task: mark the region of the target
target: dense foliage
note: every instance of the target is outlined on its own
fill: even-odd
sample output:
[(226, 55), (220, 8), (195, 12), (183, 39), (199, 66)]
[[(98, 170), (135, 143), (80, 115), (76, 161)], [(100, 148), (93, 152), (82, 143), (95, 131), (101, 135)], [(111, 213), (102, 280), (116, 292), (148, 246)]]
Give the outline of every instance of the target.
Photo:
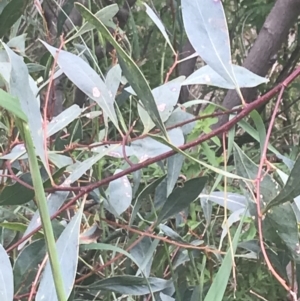
[[(0, 0), (0, 111), (1, 142), (0, 243), (0, 301), (29, 300), (154, 300), (203, 301), (234, 300), (299, 300), (298, 286), (300, 282), (300, 246), (298, 228), (300, 213), (299, 105), (299, 18), (292, 21), (275, 56), (270, 57), (270, 69), (256, 73), (247, 68), (247, 61), (261, 34), (271, 23), (272, 12), (280, 1), (220, 1), (216, 0), (126, 1), (36, 1)], [(225, 101), (231, 94), (239, 98), (239, 106)]]

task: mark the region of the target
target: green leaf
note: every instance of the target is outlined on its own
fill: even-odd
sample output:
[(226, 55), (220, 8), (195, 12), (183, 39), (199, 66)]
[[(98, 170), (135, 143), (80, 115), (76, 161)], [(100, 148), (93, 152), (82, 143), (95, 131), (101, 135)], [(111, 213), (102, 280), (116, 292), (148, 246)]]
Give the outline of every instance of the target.
[(22, 250), (18, 256), (14, 264), (13, 270), (14, 276), (14, 285), (16, 290), (20, 293), (26, 293), (31, 286), (35, 278), (39, 268), (39, 264), (41, 263), (44, 258), (46, 254), (46, 250), (44, 238), (39, 240), (36, 240), (31, 243)]
[(115, 40), (108, 30), (100, 20), (82, 5), (78, 3), (76, 3), (77, 8), (81, 13), (84, 18), (98, 29), (101, 33), (113, 46), (116, 50), (118, 54), (119, 62), (124, 74), (131, 86), (134, 90), (144, 106), (145, 110), (146, 110), (157, 127), (161, 130), (165, 137), (167, 137), (167, 133), (163, 123), (161, 119), (153, 96), (150, 88), (144, 76), (138, 67), (130, 57), (126, 53)]
[[(239, 148), (237, 144), (234, 143), (234, 147), (233, 151), (234, 155), (235, 167), (238, 175), (253, 180), (257, 177), (258, 170), (258, 166)], [(277, 195), (278, 191), (278, 185), (272, 177), (268, 173), (264, 175), (263, 179), (260, 183), (260, 193), (262, 197), (261, 201), (265, 202), (266, 204), (270, 202)], [(247, 182), (247, 187), (253, 191), (255, 190), (255, 183), (251, 182)], [(242, 183), (241, 181), (242, 185), (245, 185)]]
[(203, 161), (198, 160), (195, 158), (191, 156), (186, 152), (183, 151), (177, 147), (173, 144), (172, 144), (164, 138), (156, 135), (149, 134), (149, 138), (150, 137), (168, 146), (173, 150), (183, 155), (193, 161), (221, 175), (229, 177), (229, 178), (240, 179), (247, 181), (249, 179), (235, 175), (231, 173), (215, 167), (210, 165)]
[(235, 254), (242, 228), (244, 218), (242, 218), (242, 219), (232, 241), (232, 249), (228, 249), (221, 266), (216, 276), (213, 280), (212, 284), (204, 300), (205, 301), (222, 301), (224, 296), (225, 291), (228, 284), (229, 276), (230, 276), (233, 265), (233, 258), (234, 254)]
[(261, 156), (262, 155), (264, 146), (265, 145), (266, 137), (266, 129), (263, 121), (261, 117), (257, 111), (255, 110), (250, 113), (250, 116), (254, 122), (256, 128), (259, 135), (259, 140), (261, 152)]
[(181, 154), (175, 154), (175, 155), (168, 158), (167, 161), (167, 196), (169, 196), (173, 189), (177, 181), (180, 174), (181, 170), (184, 160), (184, 156)]
[[(263, 221), (263, 230), (266, 226), (270, 231), (274, 232), (274, 235), (278, 235), (286, 246), (290, 251), (294, 259), (300, 262), (300, 248), (298, 230), (298, 225), (296, 217), (291, 204), (290, 203), (286, 203), (272, 208), (267, 212), (265, 217)], [(266, 236), (266, 239), (270, 238)], [(272, 240), (273, 244), (275, 242)]]
[(14, 115), (24, 121), (28, 121), (27, 117), (22, 110), (18, 98), (14, 97), (8, 93), (1, 89), (0, 90), (0, 106), (7, 110)]
[(145, 277), (149, 277), (151, 272), (151, 268), (154, 256), (153, 254), (154, 254), (160, 241), (156, 239), (152, 241), (150, 237), (144, 237), (141, 241), (130, 250), (130, 253), (135, 259), (138, 263), (139, 269), (135, 274), (135, 276), (137, 276), (142, 273)]
[(151, 277), (147, 278), (151, 288), (151, 292), (149, 289), (148, 284), (145, 278), (128, 275), (124, 275), (122, 276), (118, 276), (110, 277), (100, 281), (95, 282), (88, 287), (89, 291), (93, 294), (98, 294), (99, 290), (111, 291), (117, 293), (129, 295), (139, 296), (148, 294), (152, 292), (158, 292), (168, 288), (172, 287), (172, 281), (158, 278)]
[[(35, 194), (34, 190), (32, 190), (26, 187), (22, 184), (18, 182), (15, 183), (4, 187), (0, 194), (0, 206), (9, 205), (21, 205), (26, 203), (30, 201), (34, 198)], [(30, 173), (24, 173), (18, 178), (31, 186), (32, 186), (32, 178)], [(65, 169), (61, 169), (57, 171), (56, 171), (54, 175), (52, 176), (54, 180), (55, 179), (59, 178), (62, 174), (64, 170)], [(50, 179), (48, 179), (44, 181), (44, 187), (47, 188), (51, 186), (51, 182)]]
[(63, 25), (64, 27), (65, 22), (69, 16), (71, 12), (74, 7), (74, 1), (76, 0), (69, 0), (65, 2), (58, 14), (57, 19), (57, 37), (58, 37), (62, 34), (63, 30)]
[(129, 225), (131, 226), (133, 223), (138, 212), (142, 205), (144, 201), (147, 196), (150, 197), (150, 196), (155, 190), (158, 185), (165, 179), (166, 175), (163, 176), (155, 180), (143, 189), (136, 198), (136, 201), (130, 218), (130, 222)]
[(199, 178), (195, 178), (185, 182), (183, 187), (178, 187), (170, 194), (162, 208), (156, 222), (156, 225), (159, 224), (180, 212), (187, 207), (199, 196), (205, 185), (208, 177), (201, 177)]
[[(63, 282), (65, 293), (68, 298), (71, 293), (75, 279), (77, 268), (78, 261), (79, 241), (80, 228), (83, 209), (83, 205), (80, 209), (76, 214), (71, 220), (62, 233), (58, 239), (56, 245)], [(53, 301), (58, 300), (55, 289), (50, 263), (48, 260), (39, 287), (36, 297), (35, 301)]]
[(1, 264), (0, 275), (1, 280), (0, 283), (0, 293), (1, 301), (12, 301), (14, 296), (13, 274), (9, 257), (2, 245), (0, 243), (0, 260)]
[(23, 14), (26, 8), (29, 1), (30, 0), (11, 0), (5, 7), (1, 13), (0, 18), (0, 35), (1, 39), (6, 33), (8, 33), (11, 28), (18, 20)]
[[(118, 13), (119, 9), (118, 5), (116, 4), (112, 4), (107, 6), (106, 6), (97, 12), (95, 15), (98, 18), (102, 21), (102, 23), (111, 28), (120, 30), (113, 21), (113, 17)], [(82, 35), (87, 32), (95, 28), (91, 23), (85, 22), (79, 29), (68, 41), (69, 41), (77, 37)]]
[(150, 7), (145, 3), (143, 3), (146, 8), (146, 12), (148, 15), (156, 25), (164, 37), (166, 41), (169, 45), (173, 53), (176, 54), (176, 51), (175, 51), (171, 42), (164, 26), (162, 22)]
[[(58, 210), (68, 197), (69, 193), (68, 191), (57, 191), (59, 192), (52, 193), (48, 195), (47, 200), (47, 204), (49, 215), (52, 216)], [(41, 220), (39, 211), (37, 210), (34, 214), (30, 221), (30, 222), (26, 230), (23, 235), (23, 237), (30, 233), (41, 225)], [(21, 250), (26, 244), (30, 238), (26, 240), (18, 246), (18, 250)]]
[(294, 198), (295, 198), (300, 195), (300, 156), (299, 156), (296, 161), (287, 181), (285, 185), (281, 190), (279, 194), (274, 197), (267, 205), (264, 211), (265, 212), (271, 208), (272, 207), (289, 201), (292, 202)]
[[(220, 88), (231, 89), (235, 89), (235, 84), (226, 80), (208, 65), (200, 68), (191, 74), (181, 85), (192, 85), (199, 84), (219, 87)], [(267, 83), (269, 81), (267, 78), (261, 77), (257, 75), (243, 67), (236, 65), (231, 64), (238, 86), (242, 88), (248, 88), (257, 86), (263, 83)]]

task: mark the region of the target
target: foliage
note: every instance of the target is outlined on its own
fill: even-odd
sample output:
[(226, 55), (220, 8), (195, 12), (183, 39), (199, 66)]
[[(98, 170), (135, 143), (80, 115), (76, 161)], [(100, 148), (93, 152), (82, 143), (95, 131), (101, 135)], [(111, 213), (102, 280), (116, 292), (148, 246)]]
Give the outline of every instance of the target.
[[(2, 40), (0, 54), (1, 162), (0, 221), (0, 300), (142, 300), (202, 300), (206, 301), (231, 300), (283, 300), (287, 294), (296, 301), (299, 283), (300, 246), (298, 228), (300, 222), (298, 145), (289, 137), (300, 138), (295, 128), (297, 124), (295, 102), (290, 107), (289, 133), (278, 117), (282, 95), (292, 102), (299, 84), (297, 68), (282, 86), (276, 84), (277, 70), (269, 79), (255, 74), (240, 65), (245, 50), (249, 49), (254, 40), (241, 37), (261, 27), (274, 1), (224, 1), (203, 0), (161, 1), (137, 2), (129, 13), (126, 30), (119, 28), (114, 18), (119, 9), (117, 4), (102, 6), (92, 1), (81, 3), (69, 2), (60, 7), (56, 31), (59, 41), (50, 35), (38, 3), (34, 9), (25, 1), (0, 1), (0, 33)], [(178, 65), (183, 63), (177, 53), (187, 37), (205, 64), (186, 78), (178, 74)], [(226, 113), (214, 95), (223, 95), (227, 89), (235, 89), (241, 98), (242, 106)], [(178, 104), (181, 89), (191, 85), (201, 87), (202, 97)], [(74, 4), (85, 21), (61, 36)], [(252, 103), (245, 106), (241, 88), (258, 87), (263, 95)], [(53, 115), (57, 104), (50, 94), (57, 93), (58, 85), (63, 87), (65, 101), (63, 110)], [(76, 87), (89, 98), (82, 107), (72, 103)], [(230, 114), (230, 120), (225, 126), (212, 130), (220, 114)], [(112, 50), (99, 59), (96, 52), (97, 42), (102, 44), (104, 53), (112, 45)], [(260, 109), (279, 92), (277, 103)], [(282, 50), (282, 66), (287, 61)], [(284, 147), (280, 141), (288, 141), (289, 147)], [(238, 38), (243, 41), (243, 47), (239, 48)], [(275, 135), (268, 131), (276, 127)], [(244, 137), (252, 139), (240, 143)]]

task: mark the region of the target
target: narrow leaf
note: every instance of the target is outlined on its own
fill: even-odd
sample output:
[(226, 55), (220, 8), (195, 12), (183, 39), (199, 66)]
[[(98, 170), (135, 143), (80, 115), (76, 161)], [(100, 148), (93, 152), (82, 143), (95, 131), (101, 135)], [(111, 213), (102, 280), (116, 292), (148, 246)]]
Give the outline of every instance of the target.
[(68, 108), (61, 113), (57, 116), (54, 117), (48, 125), (47, 128), (48, 131), (47, 134), (49, 138), (51, 136), (63, 129), (70, 123), (74, 121), (81, 114), (81, 110), (78, 105), (72, 105), (72, 106)]
[(0, 38), (1, 38), (7, 33), (8, 33), (11, 28), (18, 20), (23, 14), (29, 1), (30, 0), (11, 0), (5, 7), (1, 13), (0, 18)]
[(48, 171), (48, 167), (46, 159), (46, 155), (44, 147), (44, 140), (45, 138), (43, 130), (42, 121), (39, 105), (36, 98), (34, 94), (30, 87), (28, 70), (22, 58), (13, 52), (8, 46), (3, 43), (3, 45), (9, 57), (11, 65), (11, 69), (9, 86), (11, 94), (19, 99), (22, 110), (25, 114), (27, 116), (29, 128), (34, 145), (36, 153), (39, 156), (45, 167)]
[(59, 50), (56, 48), (51, 46), (45, 42), (41, 41), (48, 50), (55, 58), (58, 51), (59, 53), (57, 60), (58, 65), (68, 78), (83, 92), (90, 98), (94, 100), (102, 109), (108, 117), (109, 117), (118, 130), (118, 122), (114, 107), (114, 99), (111, 94), (108, 90), (105, 84), (101, 79), (99, 75), (91, 68), (89, 64), (79, 57), (73, 54), (63, 50)]
[(15, 298), (13, 298), (14, 294), (13, 275), (11, 264), (8, 256), (5, 250), (1, 244), (0, 245), (0, 296), (0, 300), (3, 301), (11, 301)]
[[(194, 72), (181, 84), (184, 85), (191, 85), (200, 84), (219, 87), (220, 88), (231, 89), (235, 89), (235, 84), (226, 80), (213, 69), (209, 65), (205, 65)], [(234, 72), (237, 83), (240, 88), (246, 88), (255, 87), (261, 84), (266, 83), (269, 81), (267, 78), (261, 77), (257, 75), (243, 67), (236, 65), (231, 64)]]
[(205, 301), (222, 301), (224, 296), (225, 291), (228, 284), (229, 278), (233, 265), (233, 258), (234, 254), (235, 254), (242, 228), (243, 222), (244, 219), (242, 219), (232, 241), (232, 249), (229, 249), (226, 254), (223, 261), (221, 266), (216, 276), (213, 280), (212, 284), (204, 300)]
[(13, 96), (1, 89), (0, 90), (0, 106), (7, 110), (14, 115), (24, 121), (28, 121), (27, 117), (22, 110), (18, 98), (13, 97)]
[[(83, 206), (81, 208), (72, 219), (63, 232), (59, 238), (56, 244), (63, 281), (65, 292), (68, 298), (72, 290), (75, 279), (78, 261), (79, 241), (79, 235), (81, 220), (82, 216)], [(53, 301), (58, 300), (55, 289), (50, 263), (48, 260), (36, 297), (35, 301)]]
[[(117, 216), (121, 215), (130, 205), (132, 200), (132, 188), (127, 176), (123, 176), (123, 177), (117, 179), (109, 183), (108, 191), (109, 193), (109, 197), (108, 201), (105, 208), (113, 214)], [(114, 174), (114, 175), (122, 171), (123, 170), (117, 169)]]
[(199, 178), (195, 178), (185, 182), (183, 187), (178, 187), (171, 193), (163, 207), (157, 219), (156, 224), (158, 224), (180, 212), (184, 209), (188, 207), (190, 203), (191, 203), (199, 196), (205, 185), (207, 178), (205, 177), (201, 177)]
[(227, 24), (223, 8), (222, 1), (204, 0), (196, 0), (192, 1), (188, 0), (182, 0), (182, 13), (184, 26), (188, 37), (195, 50), (208, 65), (216, 72), (228, 82), (236, 86), (236, 82), (231, 62), (231, 52), (230, 43)]
[(164, 26), (160, 19), (158, 17), (150, 7), (145, 3), (144, 4), (146, 8), (146, 12), (148, 15), (156, 25), (162, 34), (169, 45), (174, 54), (176, 54), (176, 51), (175, 51), (171, 42)]
[(287, 181), (285, 185), (277, 196), (268, 203), (266, 208), (265, 211), (269, 210), (272, 207), (277, 205), (282, 204), (288, 201), (293, 201), (293, 199), (300, 195), (300, 156), (299, 156), (296, 161)]
[(89, 290), (92, 294), (93, 292), (98, 294), (99, 290), (111, 291), (117, 293), (129, 295), (139, 296), (151, 293), (162, 291), (165, 289), (172, 287), (172, 282), (169, 280), (151, 277), (148, 278), (148, 282), (150, 283), (151, 291), (149, 289), (148, 284), (145, 278), (128, 275), (122, 276), (116, 276), (107, 278), (100, 281), (95, 282), (89, 286)]
[(119, 61), (121, 67), (125, 76), (132, 87), (143, 104), (146, 110), (150, 116), (157, 127), (161, 130), (165, 137), (167, 137), (166, 130), (162, 121), (159, 114), (154, 98), (152, 94), (149, 86), (144, 76), (138, 67), (134, 62), (119, 45), (109, 31), (100, 20), (82, 5), (77, 3), (77, 7), (80, 12), (85, 19), (96, 27), (107, 40), (111, 43), (118, 53)]

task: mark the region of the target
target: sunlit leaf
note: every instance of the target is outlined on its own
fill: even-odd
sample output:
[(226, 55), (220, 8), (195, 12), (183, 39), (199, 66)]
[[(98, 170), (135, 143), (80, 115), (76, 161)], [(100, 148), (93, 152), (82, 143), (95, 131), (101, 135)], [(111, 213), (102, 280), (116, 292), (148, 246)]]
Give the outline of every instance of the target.
[[(180, 92), (182, 82), (184, 79), (183, 75), (171, 81), (152, 90), (152, 93), (154, 97), (160, 116), (163, 122), (167, 121), (173, 111), (176, 104), (177, 104)], [(145, 109), (139, 104), (138, 109), (139, 115), (143, 123), (144, 127), (144, 133), (148, 132), (156, 126)]]
[(181, 154), (176, 154), (167, 159), (167, 196), (169, 196), (173, 189), (177, 181), (180, 174), (181, 170), (184, 160), (184, 156)]
[[(139, 159), (140, 162), (144, 161), (148, 159), (159, 155), (171, 150), (171, 148), (149, 137), (145, 137), (147, 138), (140, 139), (132, 142), (131, 146), (135, 154)], [(183, 144), (184, 142), (184, 138), (181, 129), (177, 128), (172, 130), (168, 131), (168, 134), (171, 141), (174, 145), (179, 146)]]
[(246, 197), (237, 193), (228, 192), (226, 193), (222, 191), (215, 191), (208, 194), (202, 193), (200, 194), (200, 198), (206, 198), (212, 202), (219, 205), (223, 207), (225, 207), (225, 203), (227, 209), (233, 212), (241, 210), (246, 210), (248, 204), (247, 199)]

